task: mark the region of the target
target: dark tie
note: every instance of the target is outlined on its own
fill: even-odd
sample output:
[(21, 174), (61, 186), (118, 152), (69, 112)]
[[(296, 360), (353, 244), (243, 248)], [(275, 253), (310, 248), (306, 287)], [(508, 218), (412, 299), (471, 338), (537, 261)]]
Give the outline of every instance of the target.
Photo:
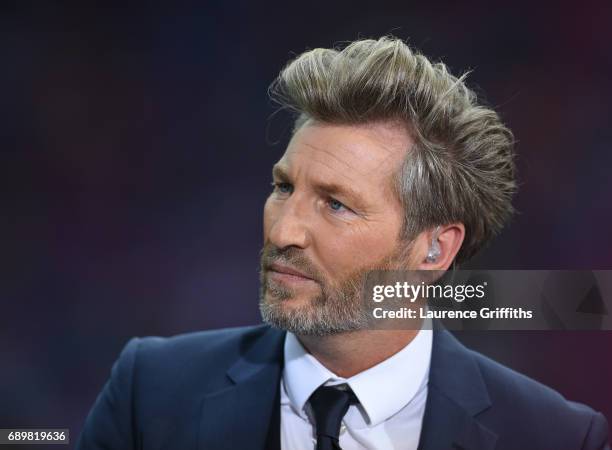
[(316, 450), (336, 450), (340, 449), (339, 442), (339, 437), (341, 422), (350, 405), (358, 402), (353, 392), (349, 389), (342, 390), (337, 387), (329, 386), (321, 386), (312, 394), (309, 400), (315, 420), (317, 440)]

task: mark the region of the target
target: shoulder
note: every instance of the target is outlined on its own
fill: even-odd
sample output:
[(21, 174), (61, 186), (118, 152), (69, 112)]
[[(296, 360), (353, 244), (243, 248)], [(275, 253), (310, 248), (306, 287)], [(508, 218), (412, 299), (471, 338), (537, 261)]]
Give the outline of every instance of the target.
[(471, 350), (467, 350), (479, 367), (491, 401), (491, 407), (482, 413), (482, 420), (503, 433), (522, 434), (522, 439), (533, 444), (539, 443), (549, 445), (551, 439), (555, 440), (559, 448), (602, 448), (607, 439), (608, 425), (603, 415), (582, 404), (567, 400), (560, 393), (481, 354)]
[(169, 337), (162, 337), (154, 336), (133, 338), (125, 347), (133, 347), (134, 351), (138, 353), (140, 359), (153, 363), (159, 361), (168, 362), (170, 357), (174, 364), (179, 364), (196, 356), (207, 359), (212, 358), (216, 360), (235, 355), (242, 351), (253, 341), (264, 334), (271, 328), (267, 325), (249, 326), (201, 331), (181, 334)]
[(282, 342), (282, 333), (265, 325), (188, 333), (170, 337), (135, 337), (127, 343), (111, 370), (111, 375), (98, 397), (87, 419), (77, 448), (140, 448), (138, 443), (144, 434), (155, 436), (160, 439), (179, 427), (183, 427), (180, 434), (189, 441), (193, 436), (191, 430), (199, 413), (199, 408), (204, 397), (210, 392), (228, 387), (231, 383), (227, 376), (227, 370), (243, 358), (266, 356), (263, 349)]
[(193, 332), (167, 337), (150, 336), (146, 337), (134, 337), (126, 344), (113, 368), (113, 376), (129, 383), (138, 389), (138, 393), (145, 394), (153, 390), (159, 393), (168, 392), (172, 387), (205, 386), (213, 386), (226, 382), (225, 372), (236, 363), (261, 336), (275, 332), (267, 325), (259, 325)]
[(127, 343), (120, 356), (118, 364), (131, 365), (134, 371), (134, 376), (144, 376), (153, 374), (158, 379), (165, 376), (175, 379), (178, 372), (186, 376), (191, 373), (193, 378), (210, 376), (216, 373), (223, 373), (233, 364), (262, 336), (273, 331), (269, 325), (249, 326), (201, 331), (182, 334), (169, 337), (150, 336), (133, 338)]
[(155, 414), (162, 415), (164, 410), (174, 410), (178, 408), (187, 409), (198, 402), (197, 397), (228, 386), (227, 371), (239, 361), (249, 356), (249, 350), (257, 343), (275, 341), (279, 340), (280, 332), (267, 325), (259, 325), (188, 333), (169, 337), (137, 337), (130, 340), (125, 347), (116, 364), (117, 375), (123, 383), (131, 385), (132, 397), (139, 407), (142, 417)]

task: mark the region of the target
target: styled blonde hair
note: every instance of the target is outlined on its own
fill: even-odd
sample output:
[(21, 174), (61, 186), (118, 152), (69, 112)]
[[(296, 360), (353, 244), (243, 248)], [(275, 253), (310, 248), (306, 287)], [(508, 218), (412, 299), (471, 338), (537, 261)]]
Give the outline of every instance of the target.
[(511, 201), (516, 189), (513, 134), (503, 124), (494, 110), (478, 104), (476, 94), (464, 84), (465, 75), (458, 78), (450, 74), (443, 62), (434, 63), (397, 38), (383, 37), (377, 40), (357, 40), (342, 49), (313, 49), (298, 56), (285, 67), (270, 87), (270, 96), (283, 107), (297, 113), (294, 132), (309, 119), (332, 124), (364, 124), (383, 121), (400, 122), (408, 128), (415, 143), (409, 152), (393, 184), (405, 208), (403, 237), (411, 241), (418, 233), (438, 225), (460, 222), (466, 226), (466, 236), (456, 259), (459, 263), (467, 260), (498, 234), (514, 212)]

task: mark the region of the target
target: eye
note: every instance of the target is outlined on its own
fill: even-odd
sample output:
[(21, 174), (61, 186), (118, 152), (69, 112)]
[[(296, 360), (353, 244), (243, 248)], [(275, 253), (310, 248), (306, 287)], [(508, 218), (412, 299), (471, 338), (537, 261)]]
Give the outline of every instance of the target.
[(273, 182), (272, 185), (274, 186), (274, 190), (282, 194), (289, 194), (293, 191), (293, 187), (290, 183), (282, 182)]
[(337, 211), (348, 210), (348, 209), (344, 204), (337, 200), (332, 198), (330, 198), (328, 202), (329, 206), (332, 210)]

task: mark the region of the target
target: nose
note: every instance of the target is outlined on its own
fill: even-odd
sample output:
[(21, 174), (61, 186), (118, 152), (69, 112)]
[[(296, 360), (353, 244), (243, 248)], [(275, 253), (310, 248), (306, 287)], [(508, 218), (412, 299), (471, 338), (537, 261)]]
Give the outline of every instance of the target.
[(294, 247), (298, 247), (303, 249), (309, 246), (310, 242), (310, 235), (308, 217), (306, 209), (307, 207), (304, 201), (299, 199), (296, 194), (279, 204), (271, 205), (269, 212), (270, 226), (268, 236), (270, 242), (279, 248)]

